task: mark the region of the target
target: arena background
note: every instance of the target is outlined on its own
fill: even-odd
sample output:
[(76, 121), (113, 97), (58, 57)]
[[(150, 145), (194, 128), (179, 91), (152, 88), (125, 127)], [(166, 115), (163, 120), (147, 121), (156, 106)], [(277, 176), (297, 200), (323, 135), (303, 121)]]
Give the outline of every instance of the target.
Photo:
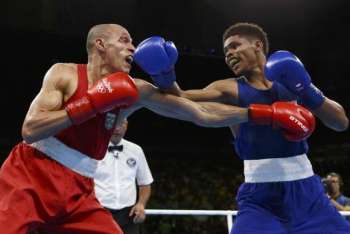
[[(1, 84), (2, 90), (0, 98), (2, 107), (1, 119), (2, 123), (0, 139), (0, 162), (4, 161), (12, 146), (21, 140), (20, 132), (22, 121), (31, 101), (39, 90), (45, 72), (54, 62), (71, 62), (82, 63), (86, 62), (85, 37), (89, 28), (94, 24), (114, 22), (125, 26), (131, 34), (136, 45), (145, 38), (154, 35), (160, 35), (175, 42), (180, 52), (179, 60), (176, 66), (178, 81), (184, 89), (204, 87), (215, 80), (232, 76), (223, 59), (221, 36), (226, 27), (235, 22), (244, 21), (257, 23), (267, 31), (270, 41), (271, 51), (282, 49), (290, 50), (299, 56), (309, 71), (315, 84), (328, 96), (340, 102), (349, 114), (350, 110), (349, 77), (349, 66), (350, 40), (348, 34), (350, 23), (348, 14), (349, 4), (346, 0), (321, 1), (317, 0), (296, 0), (292, 1), (268, 0), (234, 0), (150, 1), (130, 0), (126, 1), (106, 0), (53, 0), (49, 1), (41, 0), (26, 1), (16, 0), (6, 0), (1, 10), (1, 42), (2, 71)], [(144, 148), (155, 178), (152, 197), (148, 208), (191, 209), (235, 209), (234, 198), (238, 186), (242, 179), (242, 164), (237, 158), (232, 148), (232, 141), (229, 129), (210, 129), (200, 128), (192, 124), (160, 117), (147, 110), (140, 110), (129, 119), (129, 129), (126, 138), (139, 144)], [(349, 131), (338, 133), (325, 128), (319, 121), (317, 127), (310, 139), (310, 156), (316, 172), (322, 176), (331, 171), (336, 171), (342, 175), (345, 183), (344, 188), (345, 195), (350, 196), (350, 140)], [(149, 217), (142, 233), (225, 233), (225, 221), (218, 218), (171, 218)], [(135, 64), (131, 74), (135, 77), (148, 78)]]

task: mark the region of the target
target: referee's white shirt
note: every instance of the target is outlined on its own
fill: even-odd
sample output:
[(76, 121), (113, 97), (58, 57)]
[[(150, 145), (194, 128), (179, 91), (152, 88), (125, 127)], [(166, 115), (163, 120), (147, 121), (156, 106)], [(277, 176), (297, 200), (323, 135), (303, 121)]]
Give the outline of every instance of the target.
[[(136, 203), (137, 191), (135, 181), (136, 178), (137, 185), (148, 185), (153, 182), (153, 178), (143, 151), (141, 147), (129, 141), (122, 139), (118, 145), (123, 145), (123, 151), (107, 152), (103, 160), (99, 161), (97, 170), (94, 179), (96, 197), (104, 207), (117, 210), (127, 207), (132, 206)], [(113, 145), (110, 141), (109, 146)]]

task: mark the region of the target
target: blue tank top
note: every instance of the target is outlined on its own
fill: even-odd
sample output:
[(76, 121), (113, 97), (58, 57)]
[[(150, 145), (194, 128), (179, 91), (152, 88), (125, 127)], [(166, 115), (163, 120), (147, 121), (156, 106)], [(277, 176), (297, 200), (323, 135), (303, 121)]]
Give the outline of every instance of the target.
[[(274, 129), (268, 125), (259, 125), (248, 122), (239, 125), (238, 131), (234, 140), (235, 149), (239, 157), (244, 160), (288, 157), (302, 154), (308, 152), (308, 146), (306, 141), (294, 142), (288, 141), (283, 135), (281, 129)], [(271, 89), (265, 90), (259, 90), (249, 85), (244, 78), (237, 79), (238, 87), (238, 105), (242, 107), (247, 107), (251, 104), (267, 104), (269, 105), (277, 101), (293, 101), (297, 99), (295, 96), (282, 85), (277, 82), (273, 82)]]

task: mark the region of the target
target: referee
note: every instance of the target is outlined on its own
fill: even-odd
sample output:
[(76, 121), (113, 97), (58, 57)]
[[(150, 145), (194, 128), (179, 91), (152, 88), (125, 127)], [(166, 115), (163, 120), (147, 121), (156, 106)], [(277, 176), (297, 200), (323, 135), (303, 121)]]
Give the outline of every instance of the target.
[(114, 131), (105, 156), (103, 160), (99, 161), (98, 167), (94, 179), (96, 196), (102, 205), (111, 212), (114, 218), (125, 234), (136, 234), (140, 233), (140, 229), (139, 224), (145, 220), (145, 208), (151, 194), (151, 185), (153, 178), (143, 151), (141, 147), (127, 140), (123, 139), (127, 129), (128, 123), (126, 119), (121, 125), (116, 127)]

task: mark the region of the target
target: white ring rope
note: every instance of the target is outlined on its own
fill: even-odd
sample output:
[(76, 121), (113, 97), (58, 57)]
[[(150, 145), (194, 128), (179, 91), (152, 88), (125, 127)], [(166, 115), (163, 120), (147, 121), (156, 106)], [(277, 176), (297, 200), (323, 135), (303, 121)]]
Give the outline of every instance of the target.
[[(238, 211), (232, 210), (180, 210), (160, 209), (146, 209), (146, 211), (145, 211), (147, 215), (180, 215), (205, 216), (226, 216), (227, 220), (228, 234), (229, 234), (233, 224), (233, 221), (232, 216), (236, 216)], [(346, 216), (350, 216), (350, 211), (340, 211), (341, 215)]]

